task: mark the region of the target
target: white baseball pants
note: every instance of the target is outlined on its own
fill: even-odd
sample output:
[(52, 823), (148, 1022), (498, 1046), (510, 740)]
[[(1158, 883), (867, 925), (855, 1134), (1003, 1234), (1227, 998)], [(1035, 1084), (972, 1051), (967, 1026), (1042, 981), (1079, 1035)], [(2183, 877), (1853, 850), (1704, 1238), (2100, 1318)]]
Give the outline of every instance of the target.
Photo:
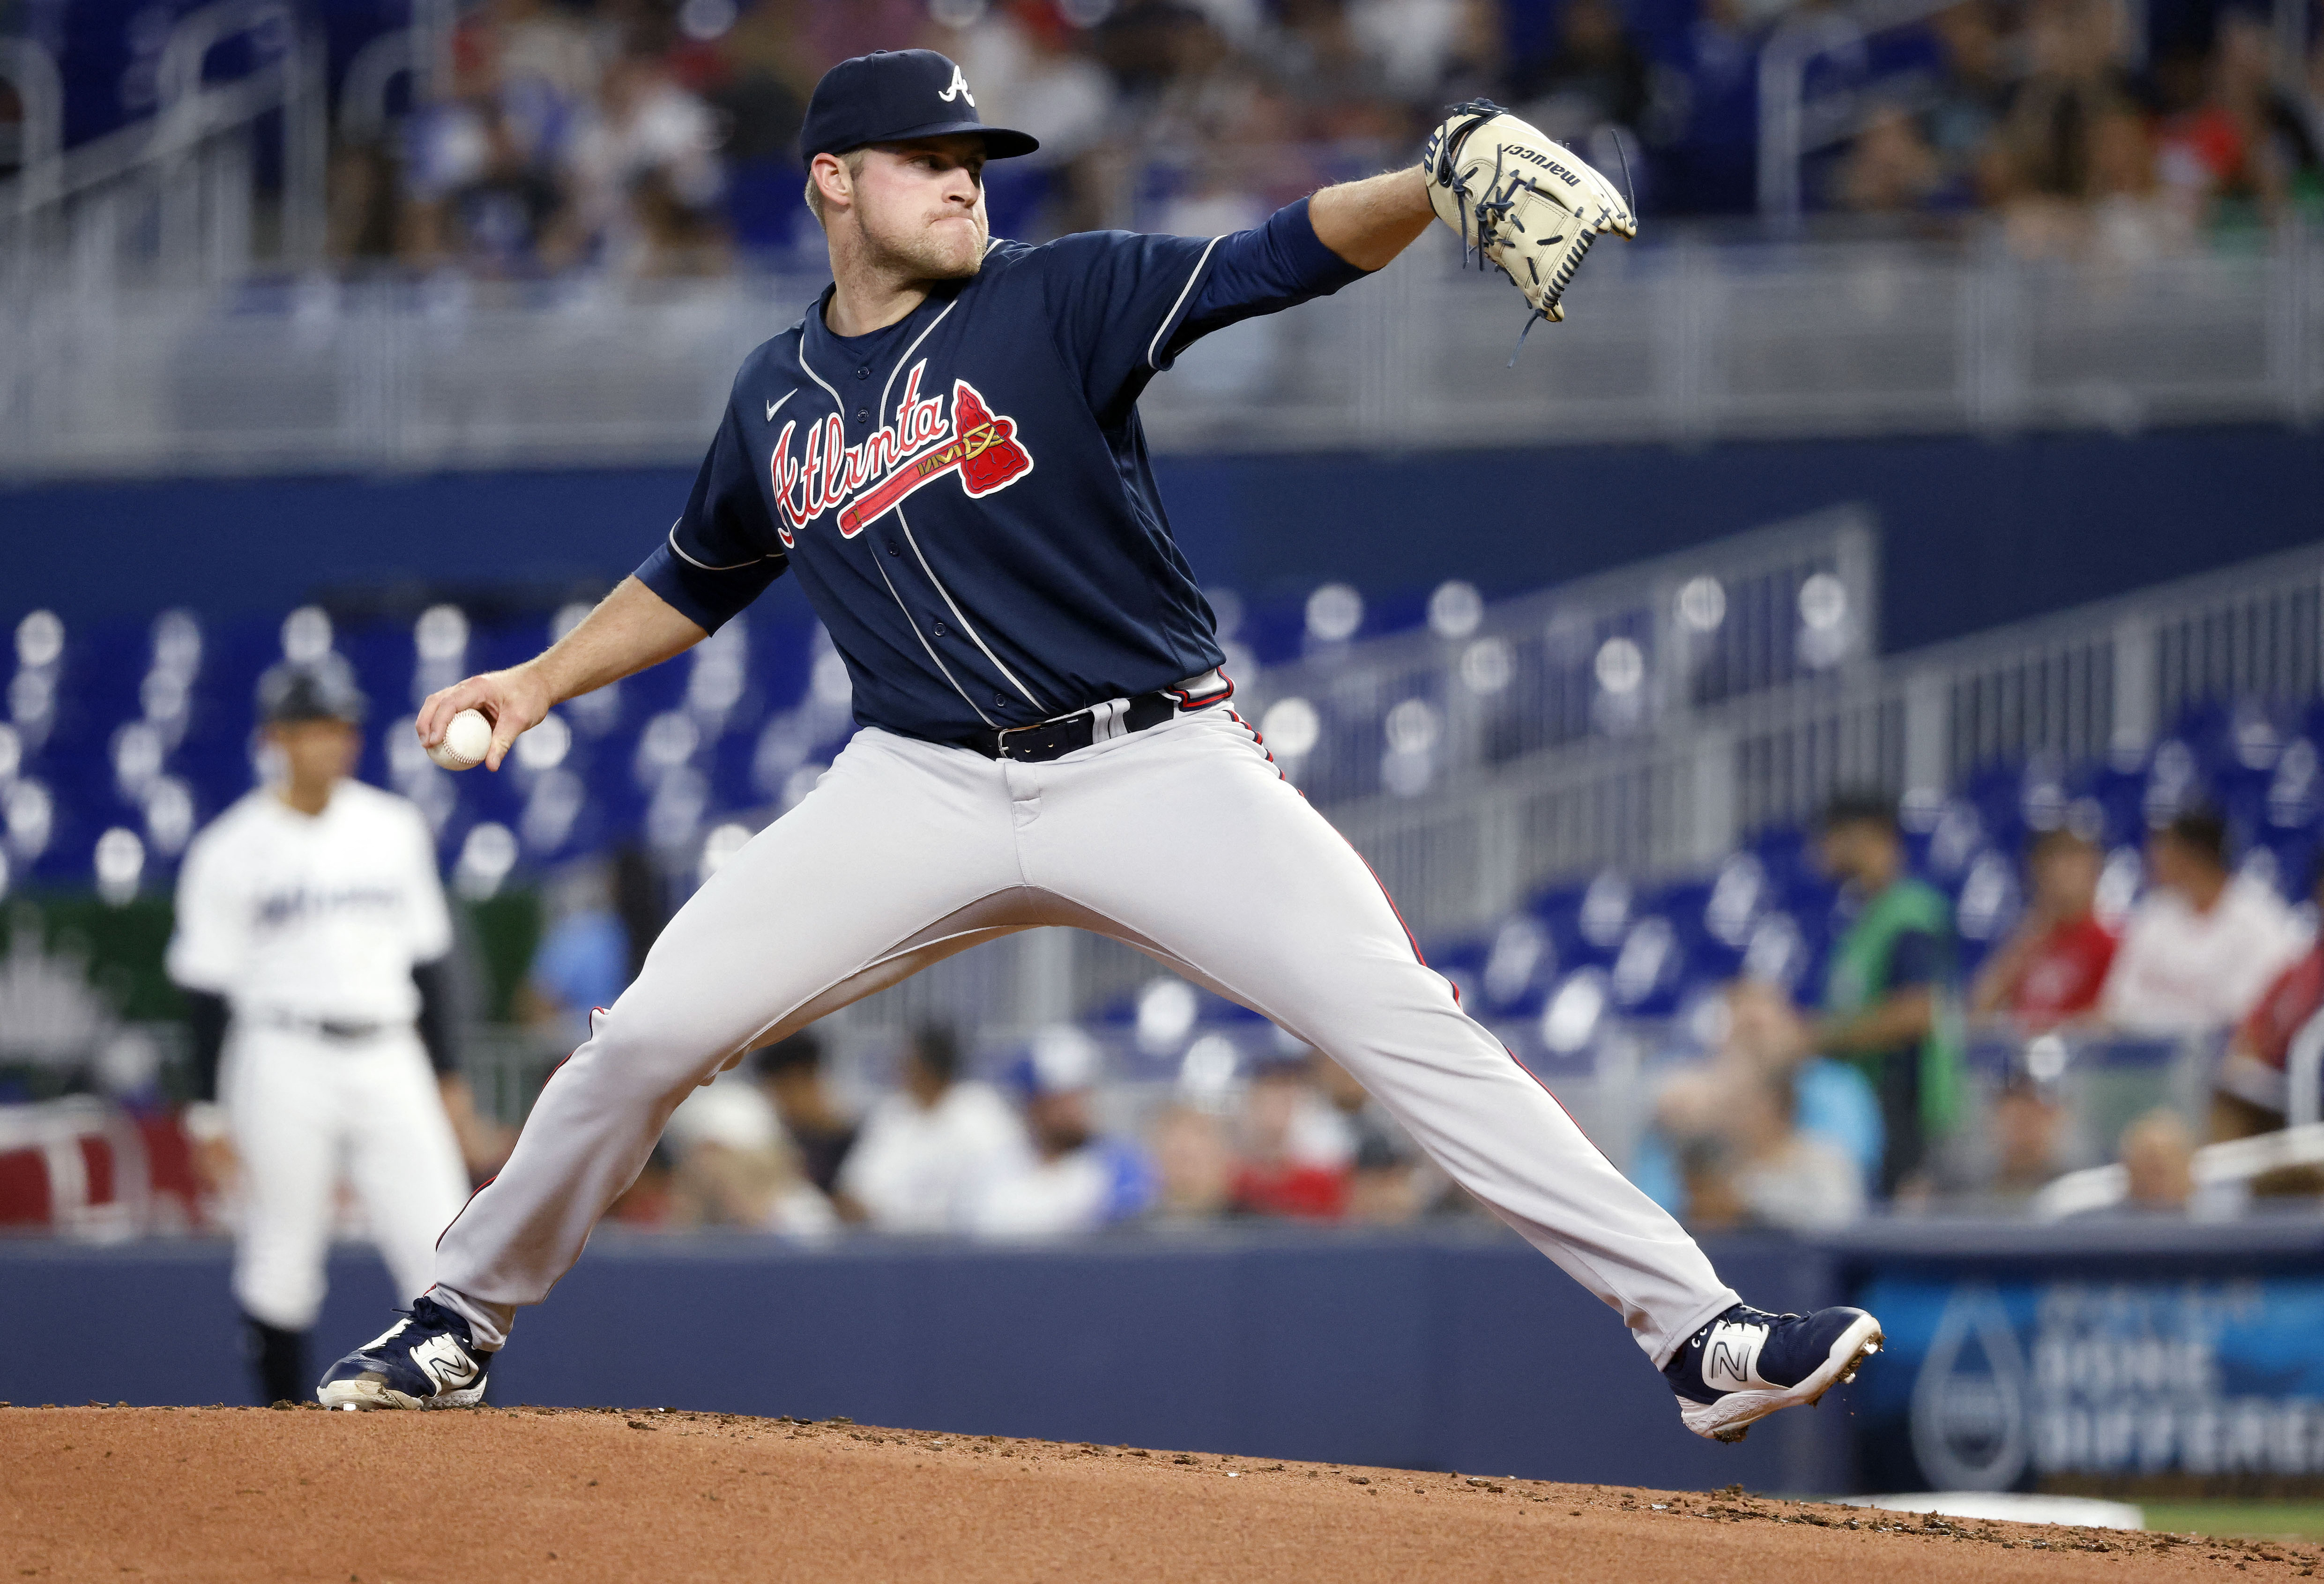
[(1341, 1063), (1373, 1092), (1445, 1171), (1569, 1274), (1618, 1311), (1658, 1366), (1691, 1333), (1737, 1301), (1684, 1229), (1610, 1165), (1541, 1084), (1457, 1004), (1448, 981), (1424, 965), (1379, 883), (1358, 854), (1279, 773), (1250, 730), (1222, 705), (1038, 765), (1003, 761), (872, 729), (859, 732), (810, 795), (723, 865), (661, 934), (639, 977), (545, 1086), (508, 1164), (447, 1230), (438, 1247), (436, 1295), (468, 1318), (481, 1345), (499, 1346), (518, 1306), (540, 1302), (579, 1256), (595, 1221), (639, 1174), (670, 1113), (692, 1089), (753, 1047), (977, 943), (1026, 928), (1072, 924), (1119, 938), (1266, 1017)]
[(224, 1062), (221, 1093), (240, 1170), (240, 1202), (232, 1288), (244, 1312), (267, 1324), (295, 1332), (313, 1325), (326, 1292), (325, 1265), (337, 1211), (337, 1189), (343, 1174), (350, 1181), (403, 1303), (426, 1291), (433, 1273), (436, 1238), (466, 1197), (468, 1177), (424, 1048), (413, 1031), (393, 1028), (364, 1040), (340, 1041), (263, 1026), (235, 1029)]

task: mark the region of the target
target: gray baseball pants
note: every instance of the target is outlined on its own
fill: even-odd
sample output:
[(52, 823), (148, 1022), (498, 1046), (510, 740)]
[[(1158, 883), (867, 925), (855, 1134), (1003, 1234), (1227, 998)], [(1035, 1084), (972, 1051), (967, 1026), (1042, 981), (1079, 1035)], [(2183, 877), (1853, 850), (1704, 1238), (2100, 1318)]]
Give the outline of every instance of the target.
[(1348, 1068), (1449, 1174), (1567, 1273), (1616, 1310), (1656, 1365), (1736, 1299), (1686, 1231), (1614, 1168), (1541, 1083), (1459, 1006), (1447, 981), (1424, 964), (1379, 881), (1359, 855), (1280, 774), (1250, 729), (1221, 705), (1040, 764), (1016, 763), (867, 728), (857, 733), (812, 793), (720, 867), (661, 934), (639, 976), (545, 1087), (505, 1167), (452, 1222), (438, 1243), (435, 1296), (467, 1317), (481, 1346), (500, 1346), (519, 1306), (540, 1303), (580, 1255), (596, 1220), (641, 1171), (670, 1114), (690, 1091), (752, 1049), (982, 941), (1035, 926), (1074, 925), (1121, 939), (1271, 1020)]

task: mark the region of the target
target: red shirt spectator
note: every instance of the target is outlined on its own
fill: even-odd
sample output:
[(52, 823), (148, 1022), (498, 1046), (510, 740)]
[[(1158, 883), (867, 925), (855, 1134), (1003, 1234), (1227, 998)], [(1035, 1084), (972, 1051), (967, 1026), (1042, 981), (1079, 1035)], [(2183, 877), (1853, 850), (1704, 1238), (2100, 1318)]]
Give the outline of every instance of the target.
[(2042, 937), (2029, 944), (2028, 953), (2009, 996), (2006, 1008), (2029, 1029), (2048, 1029), (2095, 1008), (2118, 944), (2118, 936), (2091, 915), (2054, 923)]
[(2266, 1064), (2280, 1071), (2284, 1068), (2290, 1047), (2301, 1027), (2324, 1006), (2324, 945), (2312, 949), (2278, 976), (2239, 1027), (2236, 1044)]
[(2304, 953), (2275, 979), (2238, 1027), (2223, 1060), (2217, 1080), (2212, 1111), (2213, 1138), (2233, 1138), (2282, 1127), (2290, 1108), (2287, 1065), (2290, 1049), (2305, 1026), (2324, 1008), (2324, 944)]
[(1336, 1115), (1311, 1084), (1305, 1060), (1265, 1060), (1252, 1078), (1244, 1098), (1242, 1155), (1231, 1179), (1231, 1207), (1240, 1213), (1314, 1220), (1339, 1220), (1348, 1208), (1352, 1152)]
[(1287, 1161), (1265, 1164), (1245, 1164), (1235, 1174), (1231, 1200), (1234, 1210), (1244, 1213), (1314, 1220), (1339, 1220), (1346, 1212), (1350, 1174), (1316, 1165)]
[(1979, 972), (1973, 990), (1972, 1008), (1979, 1014), (2006, 1013), (2029, 1030), (2046, 1030), (2096, 1008), (2118, 944), (2118, 937), (2094, 916), (2093, 907), (2104, 856), (2095, 843), (2068, 830), (2046, 833), (2032, 848), (2027, 862), (2032, 900), (2025, 921)]

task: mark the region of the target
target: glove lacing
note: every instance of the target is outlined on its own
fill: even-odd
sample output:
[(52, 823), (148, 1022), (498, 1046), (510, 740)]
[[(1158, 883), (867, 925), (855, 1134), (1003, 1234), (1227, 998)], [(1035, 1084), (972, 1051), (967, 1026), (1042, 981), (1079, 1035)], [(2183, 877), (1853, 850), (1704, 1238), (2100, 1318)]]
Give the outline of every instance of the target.
[[(1469, 115), (1470, 119), (1445, 134), (1427, 177), (1454, 196), (1457, 212), (1464, 216), (1462, 268), (1474, 253), (1480, 272), (1489, 264), (1516, 284), (1512, 272), (1490, 258), (1487, 250), (1499, 240), (1497, 230), (1504, 224), (1522, 235), (1526, 228), (1513, 212), (1519, 189), (1546, 197), (1525, 172), (1508, 172), (1504, 180), (1504, 155), (1497, 150), (1495, 169), (1480, 197), (1460, 176), (1455, 161), (1472, 131), (1507, 111), (1494, 101), (1478, 97), (1449, 106), (1448, 115)], [(1585, 234), (1552, 278), (1549, 302), (1556, 302), (1595, 240), (1594, 230)], [(1525, 321), (1507, 366), (1512, 369), (1533, 326), (1548, 318), (1545, 308), (1536, 307)], [(1525, 259), (1535, 287), (1542, 284), (1532, 254)], [(1546, 238), (1541, 245), (1554, 245), (1564, 240), (1563, 234)], [(1476, 238), (1473, 245), (1467, 240), (1472, 228)]]

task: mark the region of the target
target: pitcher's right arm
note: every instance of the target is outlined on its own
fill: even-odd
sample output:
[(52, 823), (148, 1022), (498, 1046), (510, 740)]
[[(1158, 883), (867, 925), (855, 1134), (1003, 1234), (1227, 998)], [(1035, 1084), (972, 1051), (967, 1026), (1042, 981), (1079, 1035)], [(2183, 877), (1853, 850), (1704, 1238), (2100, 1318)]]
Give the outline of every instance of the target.
[(672, 658), (704, 640), (708, 631), (633, 576), (626, 578), (581, 622), (537, 658), (512, 668), (467, 678), (429, 696), (416, 716), (416, 731), (424, 746), (439, 744), (452, 718), (464, 709), (477, 708), (493, 723), (493, 734), (485, 762), (495, 772), (518, 735), (540, 721), (557, 705)]

